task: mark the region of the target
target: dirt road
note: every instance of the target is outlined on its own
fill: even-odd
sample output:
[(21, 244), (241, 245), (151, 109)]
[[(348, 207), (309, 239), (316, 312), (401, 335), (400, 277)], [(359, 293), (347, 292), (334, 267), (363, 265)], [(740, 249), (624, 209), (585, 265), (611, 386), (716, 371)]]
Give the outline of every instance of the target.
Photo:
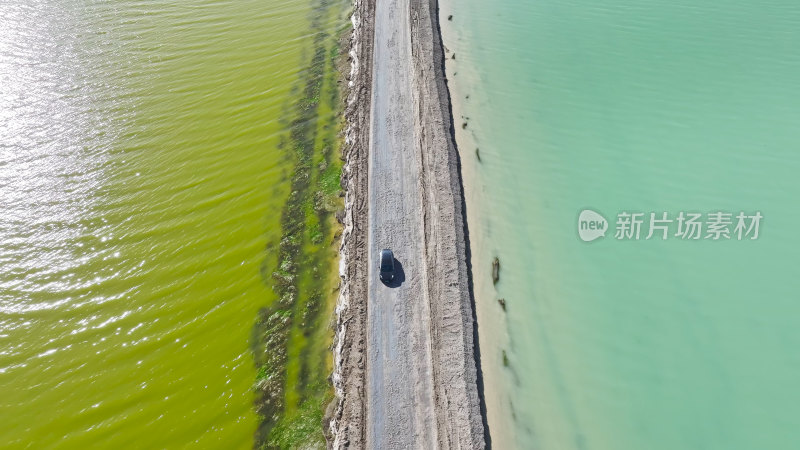
[[(369, 153), (369, 240), (367, 361), (367, 448), (436, 448), (436, 434), (431, 359), (430, 312), (426, 296), (426, 279), (424, 270), (422, 210), (421, 206), (420, 163), (417, 158), (413, 98), (409, 0), (383, 0), (376, 3), (370, 148)], [(377, 273), (378, 255), (383, 248), (393, 249), (397, 262), (397, 279), (387, 285), (379, 281)]]

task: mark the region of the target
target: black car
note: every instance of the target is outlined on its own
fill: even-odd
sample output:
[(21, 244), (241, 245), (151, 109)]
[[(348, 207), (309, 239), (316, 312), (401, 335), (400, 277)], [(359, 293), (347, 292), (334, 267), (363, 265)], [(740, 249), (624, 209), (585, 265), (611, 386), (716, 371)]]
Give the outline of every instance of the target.
[(381, 251), (379, 261), (379, 276), (382, 281), (387, 282), (391, 281), (395, 278), (394, 257), (392, 251), (389, 249), (385, 249)]

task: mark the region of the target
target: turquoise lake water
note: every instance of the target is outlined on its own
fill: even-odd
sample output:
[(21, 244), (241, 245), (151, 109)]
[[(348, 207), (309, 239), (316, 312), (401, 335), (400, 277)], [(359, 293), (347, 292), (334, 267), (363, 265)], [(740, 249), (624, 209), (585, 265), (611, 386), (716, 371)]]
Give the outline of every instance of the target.
[[(452, 58), (447, 63), (467, 199), (481, 349), (490, 429), (495, 448), (650, 450), (699, 449), (791, 449), (800, 443), (800, 364), (796, 264), (800, 154), (800, 5), (792, 1), (637, 2), (621, 0), (555, 2), (448, 0), (441, 4), (444, 41)], [(737, 214), (763, 214), (758, 239), (685, 240), (675, 236), (677, 223), (672, 223), (668, 239), (647, 239), (647, 219), (640, 240), (616, 240), (613, 231), (619, 212), (662, 213), (728, 213)], [(605, 237), (589, 244), (578, 239), (577, 217), (585, 207), (603, 213), (613, 229)], [(491, 284), (491, 260), (497, 255), (501, 263), (500, 282)], [(505, 298), (506, 312), (496, 301)]]

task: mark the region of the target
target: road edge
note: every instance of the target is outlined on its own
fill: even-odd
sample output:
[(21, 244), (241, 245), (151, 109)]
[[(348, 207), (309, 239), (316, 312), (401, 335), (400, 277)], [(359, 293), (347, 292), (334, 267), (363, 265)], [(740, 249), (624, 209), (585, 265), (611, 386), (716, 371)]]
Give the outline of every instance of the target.
[(363, 449), (366, 441), (366, 360), (368, 248), (368, 162), (371, 98), (375, 0), (353, 0), (352, 29), (349, 42), (348, 57), (351, 72), (347, 77), (348, 88), (344, 115), (346, 121), (344, 153), (345, 162), (342, 172), (341, 183), (345, 193), (345, 205), (340, 253), (340, 292), (335, 312), (334, 367), (332, 376), (335, 398), (323, 420), (329, 448)]
[(482, 382), (469, 257), (469, 248), (459, 156), (455, 140), (450, 98), (444, 66), (445, 59), (440, 27), (438, 0), (411, 0), (411, 32), (415, 87), (414, 94), (418, 143), (418, 156), (422, 170), (422, 201), (428, 286), (427, 299), (430, 305), (435, 397), (437, 412), (437, 424), (440, 448), (481, 449), (487, 446), (485, 411), (481, 390)]

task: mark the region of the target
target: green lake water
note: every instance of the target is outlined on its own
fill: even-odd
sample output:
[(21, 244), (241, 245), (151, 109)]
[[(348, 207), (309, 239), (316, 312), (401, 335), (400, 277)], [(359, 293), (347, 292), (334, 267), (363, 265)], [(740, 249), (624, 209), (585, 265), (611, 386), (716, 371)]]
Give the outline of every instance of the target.
[[(320, 405), (329, 398), (329, 319), (335, 281), (333, 212), (338, 204), (338, 98), (333, 67), (337, 57), (337, 38), (347, 24), (348, 2), (320, 0), (141, 1), (47, 0), (31, 2), (13, 1), (0, 3), (0, 355), (0, 448), (249, 448), (270, 438), (281, 444), (321, 441)], [(292, 252), (295, 300), (278, 308), (292, 328), (271, 352), (288, 354), (288, 367), (264, 367), (262, 322), (277, 300), (276, 274), (283, 255)], [(256, 413), (254, 387), (268, 373), (283, 381), (273, 393), (283, 399), (277, 414), (294, 435), (265, 436), (276, 422)], [(292, 191), (298, 210), (299, 223), (288, 221)], [(300, 244), (289, 249), (279, 244), (286, 238)]]
[[(441, 7), (445, 46), (458, 57), (447, 62), (467, 199), (481, 349), (490, 430), (495, 448), (635, 450), (793, 449), (800, 443), (800, 366), (796, 264), (800, 154), (800, 6), (791, 0), (638, 2), (623, 0), (556, 2), (448, 0)], [(618, 212), (669, 212), (673, 219), (682, 211), (762, 213), (758, 240), (650, 240), (618, 241), (612, 235)], [(588, 244), (578, 239), (577, 216), (583, 208), (593, 208), (611, 221), (612, 233)], [(501, 264), (499, 283), (491, 284), (491, 259), (498, 256)], [(496, 302), (505, 298), (506, 311)]]

